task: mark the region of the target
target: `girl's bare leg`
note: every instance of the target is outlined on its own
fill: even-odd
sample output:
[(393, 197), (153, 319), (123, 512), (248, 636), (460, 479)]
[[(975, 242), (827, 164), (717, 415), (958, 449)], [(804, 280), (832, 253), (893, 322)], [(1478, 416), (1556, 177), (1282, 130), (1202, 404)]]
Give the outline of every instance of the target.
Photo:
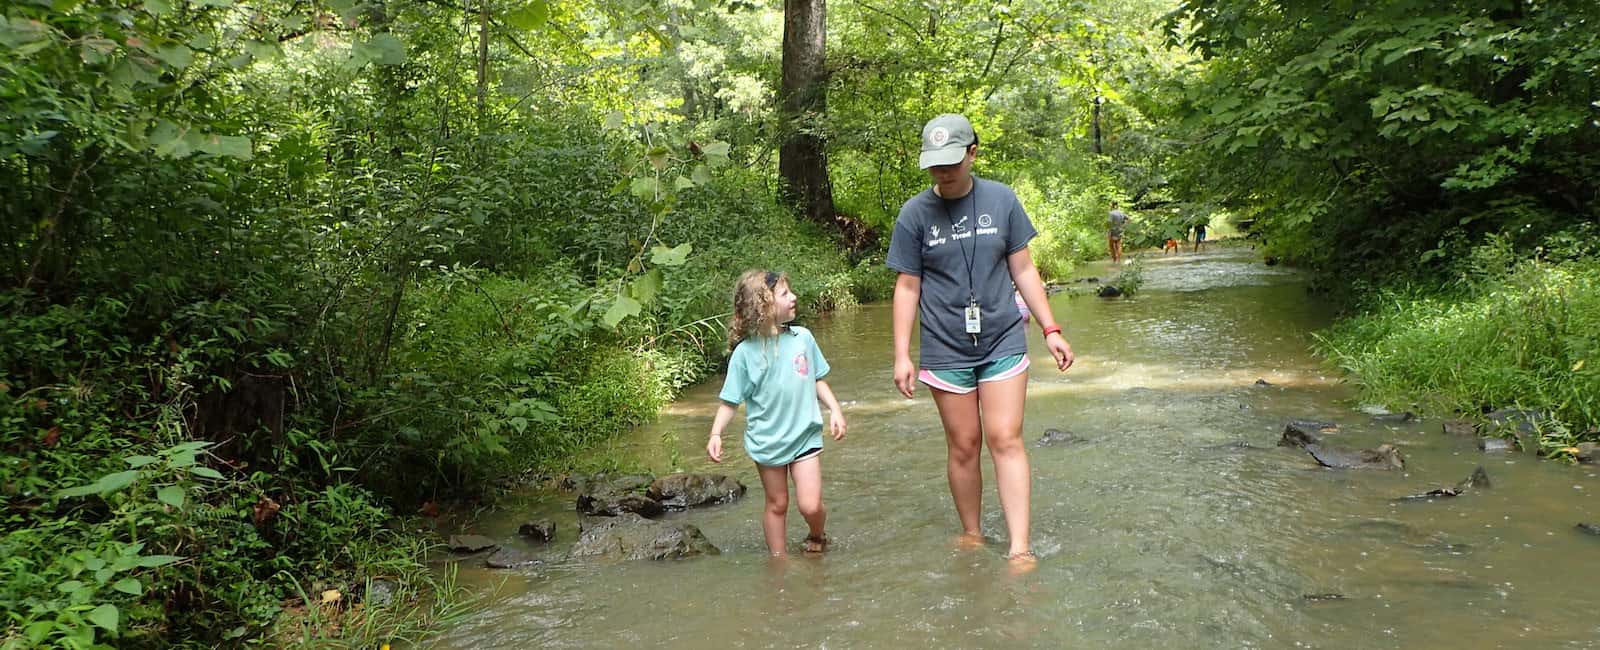
[(1029, 552), (1031, 477), (1029, 463), (1021, 434), (1026, 392), (1027, 375), (1023, 374), (1000, 381), (980, 383), (976, 391), (982, 412), (982, 428), (994, 465), (1000, 499), (1010, 538), (1008, 555), (1015, 556)]
[(759, 474), (765, 494), (765, 501), (762, 519), (762, 528), (766, 544), (772, 556), (782, 556), (786, 554), (786, 515), (789, 497), (788, 482), (789, 471), (787, 467), (773, 467), (757, 464)]
[[(808, 540), (817, 540), (819, 548), (825, 538), (826, 511), (822, 501), (822, 484), (819, 455), (808, 459), (797, 462), (789, 466), (789, 473), (795, 487), (795, 496), (797, 508), (808, 526)], [(811, 551), (812, 544), (807, 544), (807, 550)]]
[(979, 415), (977, 392), (962, 394), (950, 393), (929, 387), (942, 421), (947, 440), (947, 473), (951, 493), (964, 534), (981, 538), (980, 515), (981, 511), (982, 481), (979, 457), (981, 450), (982, 433)]

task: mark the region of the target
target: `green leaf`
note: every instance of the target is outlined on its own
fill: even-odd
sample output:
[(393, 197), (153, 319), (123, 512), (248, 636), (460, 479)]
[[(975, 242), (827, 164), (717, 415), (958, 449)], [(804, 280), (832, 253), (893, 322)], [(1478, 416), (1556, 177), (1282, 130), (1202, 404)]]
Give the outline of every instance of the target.
[(674, 189), (679, 191), (693, 188), (697, 185), (690, 178), (679, 175), (674, 182)]
[(42, 644), (44, 640), (56, 626), (56, 620), (51, 620), (37, 621), (24, 628), (24, 634), (32, 644)]
[(405, 64), (407, 57), (407, 52), (405, 44), (392, 34), (382, 33), (374, 36), (367, 41), (356, 46), (357, 51), (367, 60), (382, 65), (389, 66)]
[(200, 466), (190, 468), (191, 474), (205, 478), (220, 480), (225, 477), (216, 470), (208, 467)]
[(731, 147), (728, 143), (720, 141), (713, 141), (702, 147), (702, 152), (705, 157), (708, 164), (714, 167), (726, 164), (729, 160), (729, 155)]
[(613, 110), (606, 115), (603, 125), (604, 129), (619, 129), (623, 127), (624, 123), (624, 116), (622, 112)]
[(139, 580), (132, 578), (125, 578), (113, 584), (113, 588), (117, 591), (135, 596), (140, 596), (143, 592), (143, 585)]
[(83, 582), (76, 580), (68, 580), (57, 585), (56, 590), (65, 593), (71, 592), (79, 589), (85, 586)]
[(188, 67), (193, 61), (193, 52), (187, 47), (180, 44), (160, 48), (154, 55), (174, 70), (182, 70)]
[(658, 187), (658, 181), (652, 177), (641, 177), (633, 180), (629, 187), (630, 193), (639, 198), (647, 201), (654, 200)]
[(648, 304), (654, 301), (663, 283), (663, 276), (660, 269), (653, 269), (641, 275), (630, 284), (630, 295), (641, 304)]
[(159, 501), (175, 508), (182, 508), (185, 500), (185, 491), (182, 487), (175, 485), (171, 485), (160, 488), (157, 492), (157, 497)]
[(206, 135), (201, 138), (199, 149), (204, 152), (215, 155), (231, 157), (242, 160), (249, 160), (252, 156), (252, 144), (249, 138), (241, 136), (230, 136)]
[(549, 17), (549, 7), (547, 2), (543, 0), (535, 0), (506, 14), (506, 22), (515, 28), (525, 31), (536, 29), (546, 23)]
[(262, 61), (271, 60), (277, 58), (281, 52), (277, 43), (273, 42), (251, 41), (245, 42), (245, 49), (251, 60)]
[(138, 470), (128, 470), (103, 476), (92, 484), (62, 490), (56, 493), (57, 497), (71, 497), (84, 496), (92, 494), (102, 495), (122, 489), (133, 483), (141, 476), (142, 472)]
[(160, 460), (157, 457), (145, 455), (136, 455), (125, 458), (125, 461), (130, 467), (137, 468), (145, 466)]
[(690, 179), (694, 184), (702, 186), (709, 184), (712, 180), (709, 168), (703, 164), (701, 165), (696, 165), (691, 172)]
[(188, 125), (180, 125), (165, 119), (160, 119), (151, 133), (149, 139), (156, 155), (168, 157), (182, 157), (191, 153), (185, 137), (191, 129)]
[(614, 329), (623, 320), (641, 312), (641, 306), (638, 302), (626, 296), (618, 296), (602, 318), (602, 322), (609, 328)]
[(119, 622), (119, 611), (114, 605), (108, 604), (103, 604), (89, 612), (86, 618), (91, 623), (113, 633), (117, 631)]
[(649, 160), (652, 166), (658, 171), (664, 170), (670, 159), (670, 151), (667, 147), (658, 145), (647, 152), (646, 156)]
[(151, 555), (138, 558), (138, 566), (145, 568), (154, 568), (167, 565), (182, 559), (181, 557), (169, 555)]
[(679, 266), (685, 263), (692, 250), (692, 244), (687, 242), (678, 246), (670, 248), (660, 245), (652, 247), (651, 251), (652, 255), (651, 260), (654, 264), (666, 266)]

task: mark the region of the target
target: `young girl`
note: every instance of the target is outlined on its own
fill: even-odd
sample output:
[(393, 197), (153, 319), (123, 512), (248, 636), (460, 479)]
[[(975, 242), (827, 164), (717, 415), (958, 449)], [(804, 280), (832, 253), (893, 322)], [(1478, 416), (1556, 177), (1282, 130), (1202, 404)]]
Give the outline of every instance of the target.
[(830, 368), (808, 329), (787, 324), (795, 318), (797, 299), (783, 273), (749, 270), (740, 279), (735, 289), (733, 317), (729, 330), (730, 359), (726, 379), (706, 450), (712, 462), (722, 462), (722, 433), (742, 402), (746, 407), (747, 423), (744, 439), (745, 450), (756, 463), (766, 497), (762, 525), (765, 541), (772, 556), (784, 556), (789, 479), (794, 481), (798, 509), (810, 529), (802, 547), (805, 553), (823, 553), (829, 541), (824, 532), (826, 513), (822, 503), (820, 460), (823, 425), (818, 399), (830, 409), (829, 430), (836, 441), (845, 435), (846, 423), (837, 400), (823, 378)]

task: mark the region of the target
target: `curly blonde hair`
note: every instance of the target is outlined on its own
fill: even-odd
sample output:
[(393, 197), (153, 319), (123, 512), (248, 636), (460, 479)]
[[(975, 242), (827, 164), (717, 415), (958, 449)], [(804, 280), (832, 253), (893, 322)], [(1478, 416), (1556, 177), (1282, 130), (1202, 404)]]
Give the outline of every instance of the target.
[(779, 333), (781, 325), (777, 320), (775, 309), (775, 290), (781, 284), (788, 284), (788, 274), (763, 270), (750, 270), (741, 275), (736, 285), (734, 293), (732, 318), (728, 330), (728, 350), (732, 350), (743, 340), (757, 336), (774, 336)]

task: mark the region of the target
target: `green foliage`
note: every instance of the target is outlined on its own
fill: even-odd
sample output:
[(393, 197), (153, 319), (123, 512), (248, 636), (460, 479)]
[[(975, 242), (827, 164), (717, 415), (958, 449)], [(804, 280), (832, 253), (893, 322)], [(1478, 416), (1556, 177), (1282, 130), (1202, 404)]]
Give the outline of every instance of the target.
[[(788, 271), (808, 317), (889, 296), (893, 281), (878, 249), (849, 260), (817, 225), (799, 222), (774, 200), (772, 95), (782, 14), (776, 6), (714, 0), (319, 3), (150, 0), (139, 4), (12, 2), (0, 16), (0, 189), (0, 495), (5, 496), (0, 637), (10, 646), (369, 646), (433, 623), (450, 605), (421, 606), (427, 541), (397, 516), (424, 501), (479, 494), (501, 477), (541, 464), (567, 463), (575, 451), (652, 417), (661, 404), (717, 367), (733, 279), (747, 267)], [(1041, 227), (1040, 265), (1055, 276), (1098, 253), (1105, 197), (1158, 185), (1131, 156), (1085, 161), (1088, 99), (1134, 82), (1152, 51), (1141, 30), (1103, 29), (1105, 23), (1148, 23), (1156, 2), (1071, 10), (1035, 2), (1004, 8), (910, 4), (842, 9), (835, 106), (822, 121), (839, 160), (834, 180), (847, 210), (880, 227), (928, 179), (912, 165), (916, 129), (932, 109), (968, 111), (985, 133), (984, 173), (1014, 183)], [(363, 612), (313, 603), (325, 589), (345, 592), (378, 577), (403, 583), (397, 605)], [(1144, 119), (1124, 103), (1106, 111), (1108, 132)], [(964, 56), (972, 33), (989, 35), (987, 57)]]
[(1600, 376), (1594, 367), (1600, 350), (1600, 269), (1593, 259), (1553, 263), (1534, 259), (1512, 260), (1503, 241), (1481, 245), (1459, 263), (1464, 282), (1449, 293), (1389, 290), (1378, 292), (1368, 313), (1342, 322), (1320, 340), (1323, 354), (1360, 380), (1365, 399), (1398, 406), (1417, 404), (1432, 412), (1476, 414), (1511, 406), (1548, 410), (1555, 420), (1545, 433), (1545, 444), (1553, 450), (1566, 448), (1581, 438), (1593, 439), (1600, 422)]
[(1131, 256), (1128, 264), (1123, 266), (1115, 278), (1110, 279), (1107, 283), (1120, 289), (1123, 295), (1132, 296), (1139, 292), (1144, 280), (1144, 264), (1142, 256), (1136, 254)]
[(1577, 223), (1600, 221), (1591, 201), (1597, 176), (1592, 152), (1600, 137), (1594, 124), (1589, 81), (1600, 68), (1600, 39), (1593, 30), (1576, 28), (1600, 18), (1594, 3), (1404, 2), (1318, 6), (1274, 3), (1270, 12), (1243, 0), (1214, 0), (1185, 4), (1168, 18), (1172, 37), (1206, 59), (1192, 82), (1183, 82), (1171, 109), (1187, 121), (1172, 133), (1196, 144), (1172, 164), (1188, 193), (1257, 219), (1257, 229), (1275, 252), (1349, 277), (1441, 275), (1446, 261), (1492, 233), (1510, 232), (1535, 240)]

